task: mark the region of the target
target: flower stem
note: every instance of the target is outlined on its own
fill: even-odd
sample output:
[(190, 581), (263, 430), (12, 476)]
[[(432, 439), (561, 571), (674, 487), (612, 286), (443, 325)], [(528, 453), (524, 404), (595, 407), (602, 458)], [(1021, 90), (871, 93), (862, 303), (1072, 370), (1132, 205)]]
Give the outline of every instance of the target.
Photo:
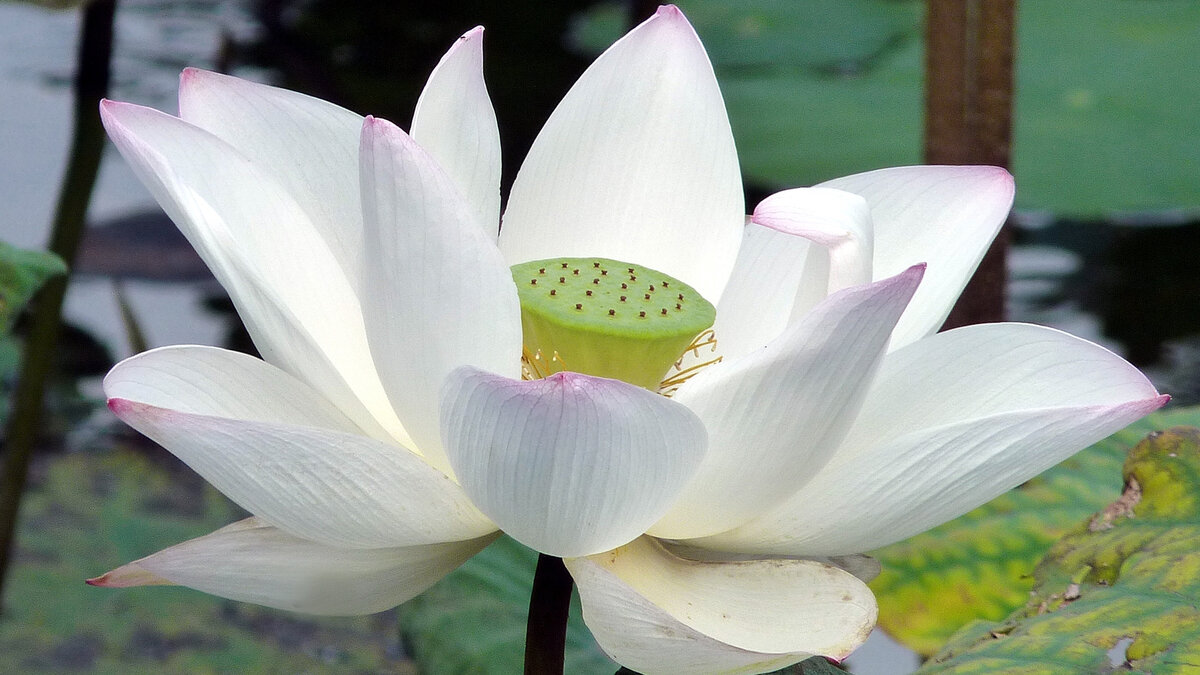
[(524, 674), (529, 675), (561, 675), (564, 671), (564, 658), (567, 622), (573, 585), (573, 580), (560, 558), (539, 553), (530, 600), (527, 624)]
[[(86, 213), (102, 156), (105, 138), (97, 110), (100, 100), (106, 95), (109, 83), (114, 19), (117, 0), (95, 0), (84, 7), (74, 86), (74, 127), (68, 164), (56, 208), (49, 249), (72, 267), (83, 231)], [(61, 325), (61, 312), (69, 277), (58, 277), (46, 283), (32, 303), (32, 317), (6, 435), (6, 452), (0, 484), (0, 598), (13, 553), (16, 524), (31, 457), (40, 429), (43, 395)]]

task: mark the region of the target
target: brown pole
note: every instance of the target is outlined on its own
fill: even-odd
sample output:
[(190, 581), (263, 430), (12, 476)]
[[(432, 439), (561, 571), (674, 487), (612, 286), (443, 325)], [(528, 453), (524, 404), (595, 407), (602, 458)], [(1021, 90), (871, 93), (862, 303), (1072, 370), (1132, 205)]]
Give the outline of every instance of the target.
[[(1011, 149), (1014, 37), (1016, 0), (927, 0), (926, 33), (925, 133), (924, 160), (926, 164), (980, 164), (1009, 168)], [(1004, 320), (1005, 314), (1006, 254), (1010, 235), (1006, 226), (987, 253), (944, 325), (944, 329), (970, 324)]]

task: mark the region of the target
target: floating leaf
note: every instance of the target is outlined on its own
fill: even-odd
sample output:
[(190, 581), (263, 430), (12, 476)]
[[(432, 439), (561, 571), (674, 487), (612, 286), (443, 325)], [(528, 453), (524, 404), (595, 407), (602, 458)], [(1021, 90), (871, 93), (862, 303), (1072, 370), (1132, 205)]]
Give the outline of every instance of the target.
[(1092, 446), (1028, 482), (957, 519), (872, 554), (882, 562), (883, 572), (871, 585), (880, 603), (880, 626), (898, 640), (921, 654), (932, 654), (961, 626), (975, 619), (998, 620), (1024, 604), (1033, 585), (1032, 570), (1052, 544), (1080, 520), (1120, 495), (1119, 469), (1130, 447), (1150, 431), (1180, 424), (1200, 425), (1200, 407), (1158, 412)]
[(16, 317), (41, 286), (51, 278), (66, 273), (66, 266), (58, 257), (50, 253), (16, 248), (4, 242), (0, 242), (0, 335), (5, 334), (11, 329)]
[(1123, 469), (1125, 487), (1120, 497), (1078, 526), (1051, 548), (1034, 573), (1036, 582), (1028, 603), (1000, 624), (975, 623), (963, 629), (919, 673), (1009, 673), (1102, 672), (1120, 669), (1149, 673), (1195, 673), (1200, 666), (1200, 428), (1176, 427), (1149, 435), (1130, 452)]
[[(525, 634), (528, 605), (537, 558), (536, 553), (505, 535), (422, 595), (400, 607), (401, 633), (427, 675), (455, 675), (521, 672), (524, 660)], [(577, 595), (573, 598), (567, 638), (565, 673), (611, 675), (619, 668), (605, 657), (582, 622)]]

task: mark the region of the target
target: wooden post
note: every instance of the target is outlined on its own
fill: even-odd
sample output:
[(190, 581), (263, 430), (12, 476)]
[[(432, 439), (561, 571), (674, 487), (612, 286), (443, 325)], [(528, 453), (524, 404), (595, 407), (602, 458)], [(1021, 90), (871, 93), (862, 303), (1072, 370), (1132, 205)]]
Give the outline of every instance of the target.
[[(926, 24), (925, 138), (924, 161), (928, 164), (982, 164), (1009, 168), (1011, 149), (1014, 36), (1016, 0), (927, 0)], [(1010, 236), (1006, 225), (991, 247), (944, 325), (944, 329), (970, 324), (1003, 320), (1005, 316), (1006, 254)]]

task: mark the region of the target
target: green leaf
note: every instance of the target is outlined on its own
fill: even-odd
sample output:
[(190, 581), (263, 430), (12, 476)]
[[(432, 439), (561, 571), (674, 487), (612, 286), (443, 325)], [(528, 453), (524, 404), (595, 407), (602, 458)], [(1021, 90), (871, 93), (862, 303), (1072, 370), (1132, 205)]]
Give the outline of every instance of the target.
[(1024, 604), (1033, 585), (1032, 573), (1038, 561), (1055, 541), (1082, 519), (1120, 495), (1119, 469), (1129, 448), (1150, 431), (1183, 424), (1200, 426), (1200, 406), (1153, 414), (1076, 455), (1030, 481), (959, 518), (934, 529), (873, 553), (884, 567), (880, 576), (870, 584), (880, 603), (880, 626), (895, 638), (921, 654), (932, 654), (961, 626), (976, 619), (999, 620)]
[(1103, 672), (1117, 669), (1159, 674), (1195, 672), (1200, 665), (1200, 428), (1176, 427), (1149, 435), (1131, 451), (1122, 469), (1126, 487), (1120, 497), (1058, 541), (1036, 568), (1034, 590), (1026, 605), (1000, 624), (972, 624), (961, 631), (920, 673), (1012, 673)]
[(66, 273), (66, 266), (58, 257), (50, 253), (20, 249), (0, 241), (0, 335), (8, 333), (11, 329), (16, 317), (41, 286), (51, 278)]
[[(505, 535), (426, 592), (400, 607), (401, 632), (426, 675), (455, 675), (521, 672), (524, 659), (525, 625), (537, 554)], [(582, 622), (577, 594), (573, 599), (567, 638), (565, 673), (611, 675), (619, 668), (603, 654)]]

